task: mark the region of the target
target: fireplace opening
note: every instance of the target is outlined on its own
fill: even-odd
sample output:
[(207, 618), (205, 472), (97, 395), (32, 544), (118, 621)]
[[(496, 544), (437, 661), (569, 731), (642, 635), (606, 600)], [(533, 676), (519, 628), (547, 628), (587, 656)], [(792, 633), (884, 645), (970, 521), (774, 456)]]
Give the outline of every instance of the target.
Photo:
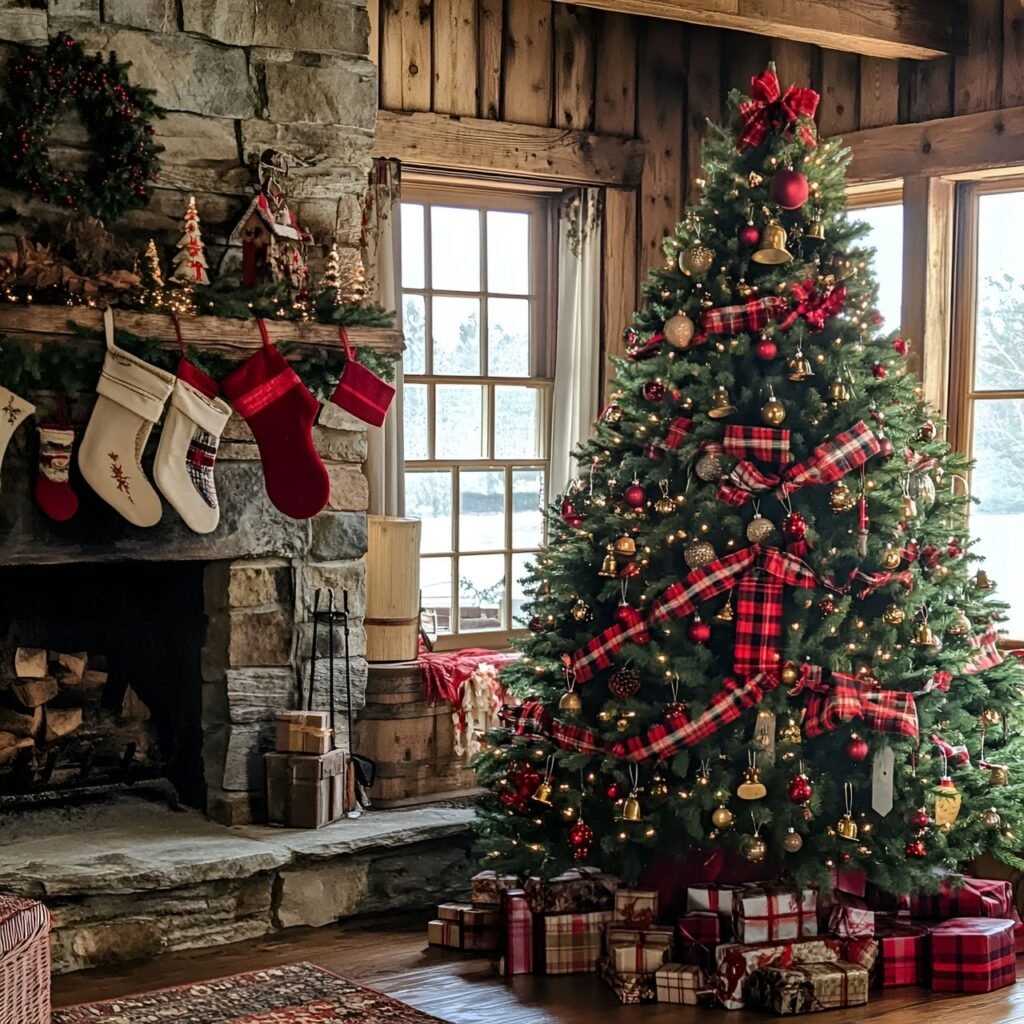
[(202, 562), (124, 562), (0, 567), (0, 804), (66, 801), (120, 786), (167, 780), (183, 803), (205, 810), (201, 721), (202, 687), (200, 659), (206, 632)]

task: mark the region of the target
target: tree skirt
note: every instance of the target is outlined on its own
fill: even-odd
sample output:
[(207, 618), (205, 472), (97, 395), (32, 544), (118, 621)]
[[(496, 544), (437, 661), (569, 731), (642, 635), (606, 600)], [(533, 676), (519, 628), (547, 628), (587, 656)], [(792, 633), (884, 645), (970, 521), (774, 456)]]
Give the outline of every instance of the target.
[(299, 963), (205, 982), (159, 990), (108, 1002), (92, 1003), (54, 1011), (52, 1024), (244, 1024), (417, 1024), (436, 1024), (439, 1020), (380, 993), (362, 987), (308, 963)]

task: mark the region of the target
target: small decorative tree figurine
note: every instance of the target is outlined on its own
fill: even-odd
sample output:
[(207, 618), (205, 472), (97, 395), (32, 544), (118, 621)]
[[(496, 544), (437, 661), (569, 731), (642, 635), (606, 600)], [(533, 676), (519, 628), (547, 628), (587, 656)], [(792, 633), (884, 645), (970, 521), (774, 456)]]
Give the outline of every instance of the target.
[(341, 258), (337, 243), (333, 243), (326, 259), (324, 272), (319, 284), (319, 292), (323, 294), (333, 292), (328, 301), (333, 305), (339, 305), (341, 301), (340, 289), (341, 285)]
[(204, 248), (199, 226), (200, 220), (193, 195), (189, 200), (184, 219), (184, 231), (177, 243), (177, 252), (173, 261), (174, 268), (171, 280), (191, 285), (210, 285)]
[(338, 290), (338, 303), (347, 306), (359, 306), (363, 304), (366, 294), (365, 271), (360, 255), (356, 254), (346, 267), (342, 274)]
[(159, 254), (154, 240), (150, 238), (139, 268), (143, 289), (141, 298), (144, 306), (158, 308), (166, 306), (165, 285), (160, 264)]

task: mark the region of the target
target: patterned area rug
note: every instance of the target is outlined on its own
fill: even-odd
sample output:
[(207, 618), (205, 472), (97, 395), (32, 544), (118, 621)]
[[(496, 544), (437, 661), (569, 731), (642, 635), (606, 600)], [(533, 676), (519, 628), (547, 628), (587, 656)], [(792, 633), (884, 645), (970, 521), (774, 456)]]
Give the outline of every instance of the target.
[(108, 1002), (92, 1003), (54, 1011), (52, 1024), (438, 1024), (439, 1020), (377, 992), (362, 987), (306, 962), (150, 992)]

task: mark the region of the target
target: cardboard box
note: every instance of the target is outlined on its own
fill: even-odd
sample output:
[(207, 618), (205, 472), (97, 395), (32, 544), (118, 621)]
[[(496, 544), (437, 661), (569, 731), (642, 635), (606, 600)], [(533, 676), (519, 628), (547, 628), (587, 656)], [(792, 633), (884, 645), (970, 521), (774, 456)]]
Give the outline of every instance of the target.
[(329, 723), (329, 712), (287, 711), (276, 713), (276, 752), (284, 753), (326, 754), (333, 748), (333, 738)]
[(337, 750), (319, 755), (288, 753), (265, 753), (268, 823), (295, 828), (318, 828), (337, 820), (354, 806), (354, 774), (348, 770), (348, 752)]

